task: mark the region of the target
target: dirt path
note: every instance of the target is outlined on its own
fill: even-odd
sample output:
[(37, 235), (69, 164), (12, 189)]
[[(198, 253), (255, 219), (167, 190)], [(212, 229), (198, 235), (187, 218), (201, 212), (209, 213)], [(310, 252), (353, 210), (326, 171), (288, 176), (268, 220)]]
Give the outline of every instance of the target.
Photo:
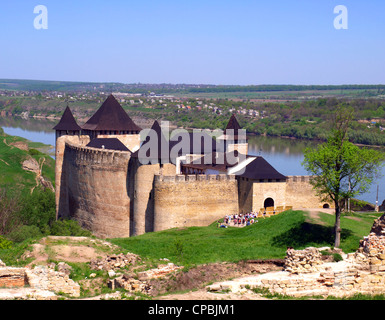
[(208, 292), (205, 288), (200, 290), (187, 292), (188, 293), (173, 294), (162, 296), (157, 297), (153, 300), (270, 300), (266, 298), (249, 290), (243, 293), (231, 293), (233, 292), (226, 293), (218, 293)]
[(107, 244), (102, 241), (93, 241), (85, 237), (58, 237), (50, 236), (45, 238), (44, 238), (38, 243), (32, 245), (33, 249), (32, 252), (28, 251), (25, 254), (24, 258), (33, 258), (33, 261), (28, 264), (29, 266), (39, 264), (47, 264), (48, 259), (67, 262), (80, 262), (85, 263), (102, 256), (106, 256), (107, 254), (104, 249)]

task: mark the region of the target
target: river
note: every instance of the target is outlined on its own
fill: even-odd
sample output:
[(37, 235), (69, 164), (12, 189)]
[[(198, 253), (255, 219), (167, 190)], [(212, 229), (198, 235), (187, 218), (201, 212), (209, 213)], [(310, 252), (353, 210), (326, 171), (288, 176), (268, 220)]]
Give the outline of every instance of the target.
[[(304, 158), (303, 151), (308, 147), (313, 147), (317, 146), (317, 142), (300, 140), (278, 138), (258, 136), (251, 136), (249, 139), (249, 154), (263, 157), (275, 168), (281, 173), (285, 175), (307, 175), (306, 171), (301, 164)], [(4, 118), (0, 117), (0, 125), (4, 130), (4, 132), (10, 135), (19, 136), (23, 137), (31, 141), (40, 142), (50, 145), (55, 146), (55, 133), (52, 129), (58, 122), (52, 121), (36, 119), (8, 118)], [(385, 198), (385, 167), (383, 170), (383, 177), (373, 183), (370, 189), (367, 193), (357, 196), (358, 199), (366, 201), (375, 204), (377, 191), (377, 185), (379, 185), (379, 206)]]

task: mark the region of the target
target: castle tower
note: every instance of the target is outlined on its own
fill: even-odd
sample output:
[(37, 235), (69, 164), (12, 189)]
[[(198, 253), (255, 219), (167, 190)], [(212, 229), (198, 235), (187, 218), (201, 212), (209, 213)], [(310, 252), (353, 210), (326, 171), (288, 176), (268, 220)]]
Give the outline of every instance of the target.
[(117, 138), (130, 150), (134, 151), (138, 149), (140, 145), (140, 137), (139, 135), (141, 128), (135, 124), (112, 94), (108, 96), (108, 97), (96, 112), (82, 127), (83, 134), (85, 134), (89, 136), (91, 140), (98, 138)]
[(80, 135), (81, 131), (81, 128), (77, 123), (69, 107), (67, 106), (58, 124), (52, 129), (56, 131), (56, 141), (60, 136), (67, 135)]
[(67, 138), (78, 139), (81, 133), (81, 127), (77, 123), (69, 107), (67, 106), (59, 122), (53, 129), (56, 133), (55, 154), (55, 187), (56, 209), (56, 219), (60, 216), (59, 212), (65, 212), (67, 197), (66, 190), (65, 171), (63, 165), (65, 146), (65, 141)]
[[(154, 183), (155, 175), (171, 175), (175, 176), (176, 172), (176, 168), (174, 164), (170, 163), (169, 148), (163, 146), (168, 146), (167, 141), (168, 137), (165, 137), (158, 122), (159, 121), (155, 121), (151, 129), (153, 130), (146, 138), (139, 150), (132, 154), (132, 165), (131, 167), (134, 184), (134, 196), (133, 214), (131, 226), (132, 235), (139, 235), (148, 232), (154, 231)], [(143, 155), (149, 162), (145, 164), (140, 158), (143, 151)]]
[(233, 114), (230, 119), (228, 123), (224, 132), (225, 147), (225, 151), (228, 152), (235, 150), (242, 154), (247, 155), (248, 153), (248, 144), (247, 140), (246, 131), (242, 129), (237, 120), (234, 114)]

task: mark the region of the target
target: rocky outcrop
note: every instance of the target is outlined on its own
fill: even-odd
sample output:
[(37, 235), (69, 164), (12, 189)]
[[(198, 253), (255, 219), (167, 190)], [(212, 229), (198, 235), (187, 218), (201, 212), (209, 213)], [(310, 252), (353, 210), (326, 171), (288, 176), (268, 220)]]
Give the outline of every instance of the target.
[(23, 170), (29, 171), (34, 173), (36, 175), (35, 179), (36, 183), (36, 187), (40, 185), (45, 189), (47, 188), (54, 192), (55, 191), (53, 186), (51, 182), (45, 179), (42, 175), (42, 168), (45, 161), (45, 158), (41, 158), (41, 163), (38, 163), (35, 159), (31, 157), (24, 161), (23, 160), (22, 166)]

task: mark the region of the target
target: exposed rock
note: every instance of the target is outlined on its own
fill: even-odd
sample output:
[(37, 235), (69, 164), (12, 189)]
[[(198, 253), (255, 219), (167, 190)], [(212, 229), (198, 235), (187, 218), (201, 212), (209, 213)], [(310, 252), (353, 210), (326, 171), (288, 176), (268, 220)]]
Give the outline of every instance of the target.
[(313, 247), (310, 247), (303, 250), (295, 250), (291, 248), (287, 249), (285, 261), (284, 270), (293, 273), (308, 273), (312, 272), (317, 271), (319, 266), (323, 263), (322, 259), (322, 255), (318, 249)]
[[(383, 215), (374, 221), (372, 228), (370, 232), (371, 233), (373, 233), (378, 236), (385, 235), (385, 214), (383, 214)], [(385, 202), (385, 200), (384, 199), (383, 206)]]
[(37, 289), (46, 290), (52, 291), (56, 293), (63, 292), (61, 293), (67, 294), (73, 297), (80, 297), (80, 286), (66, 275), (65, 273), (55, 271), (45, 266), (37, 266), (33, 269), (26, 268), (25, 270), (28, 284), (32, 287)]
[(0, 287), (5, 287), (9, 288), (14, 287), (23, 287), (25, 284), (25, 269), (23, 268), (4, 267), (0, 268)]
[(183, 266), (176, 266), (172, 263), (168, 263), (167, 265), (158, 265), (158, 268), (152, 269), (138, 273), (138, 277), (140, 280), (144, 280), (163, 277), (171, 273), (183, 268)]
[(90, 268), (94, 270), (105, 270), (107, 271), (120, 269), (130, 265), (134, 265), (141, 261), (141, 259), (138, 255), (131, 253), (127, 253), (126, 255), (122, 253), (121, 254), (115, 255), (110, 255), (102, 259), (95, 259), (91, 260), (90, 264)]
[(138, 292), (146, 294), (149, 294), (151, 290), (151, 286), (147, 284), (147, 282), (146, 281), (142, 281), (131, 277), (127, 275), (123, 275), (119, 277), (116, 277), (118, 278), (108, 280), (108, 287), (113, 290), (114, 290), (118, 288), (122, 288), (128, 291), (129, 292)]
[(13, 142), (9, 144), (21, 150), (28, 151), (29, 151), (29, 149), (28, 144), (22, 141), (15, 141), (17, 142)]
[(58, 271), (63, 273), (67, 275), (70, 275), (72, 269), (73, 268), (66, 263), (64, 262), (59, 262), (57, 267)]
[(30, 158), (26, 160), (22, 163), (22, 168), (25, 170), (33, 172), (37, 174), (40, 174), (40, 167), (38, 162), (33, 158)]

